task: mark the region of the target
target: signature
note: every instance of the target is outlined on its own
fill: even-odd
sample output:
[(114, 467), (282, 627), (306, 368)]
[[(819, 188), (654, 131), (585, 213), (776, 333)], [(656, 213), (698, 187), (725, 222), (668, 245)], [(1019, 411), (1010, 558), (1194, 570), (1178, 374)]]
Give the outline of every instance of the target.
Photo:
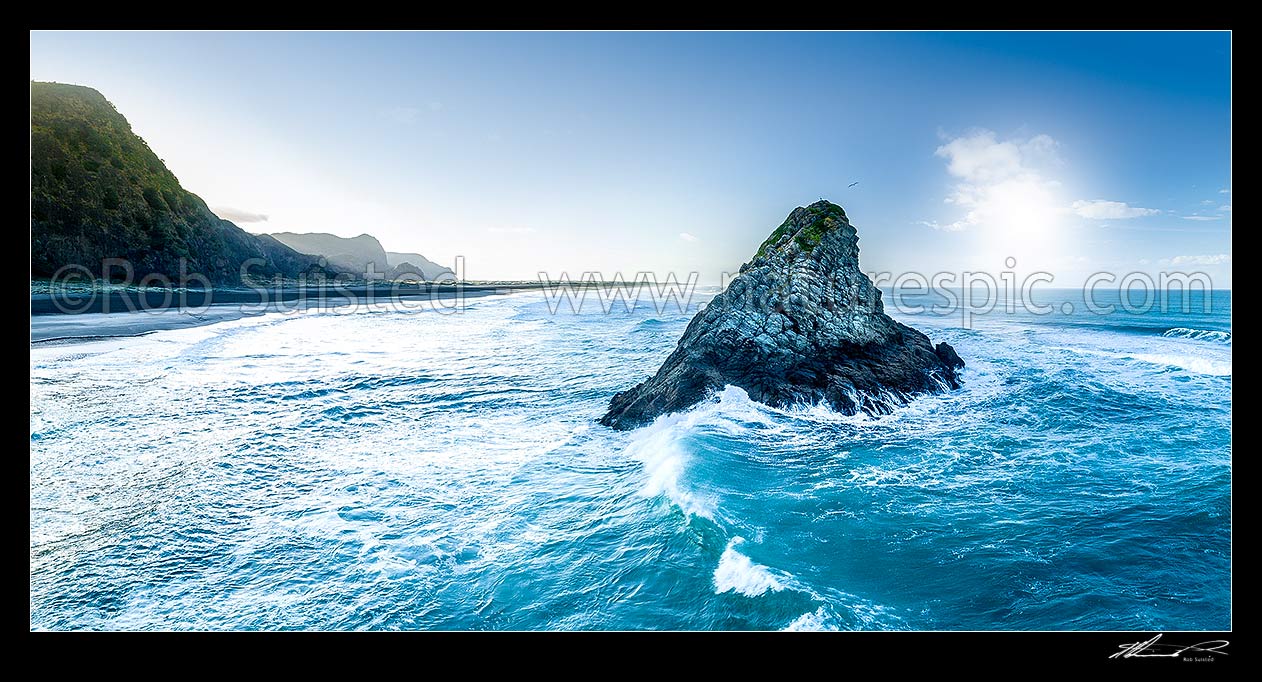
[(1177, 645), (1160, 643), (1162, 635), (1158, 634), (1147, 641), (1130, 643), (1119, 645), (1120, 650), (1110, 656), (1109, 659), (1124, 658), (1179, 658), (1186, 653), (1195, 654), (1228, 654), (1223, 649), (1230, 643), (1226, 640), (1211, 640), (1189, 645)]

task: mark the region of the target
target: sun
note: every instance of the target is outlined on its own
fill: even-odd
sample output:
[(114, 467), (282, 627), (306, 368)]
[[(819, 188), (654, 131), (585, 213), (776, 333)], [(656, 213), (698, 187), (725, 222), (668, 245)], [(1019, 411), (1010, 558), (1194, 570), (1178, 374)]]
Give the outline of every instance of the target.
[(1035, 179), (1012, 179), (993, 185), (989, 190), (986, 221), (994, 239), (1003, 244), (1018, 247), (1027, 247), (1044, 245), (1055, 236), (1059, 217), (1063, 213), (1051, 183)]
[(1064, 205), (1058, 194), (1058, 184), (1038, 177), (1014, 177), (989, 185), (978, 192), (969, 218), (981, 227), (978, 234), (984, 241), (985, 251), (1000, 259), (1012, 257), (1025, 262), (1046, 261), (1062, 248)]

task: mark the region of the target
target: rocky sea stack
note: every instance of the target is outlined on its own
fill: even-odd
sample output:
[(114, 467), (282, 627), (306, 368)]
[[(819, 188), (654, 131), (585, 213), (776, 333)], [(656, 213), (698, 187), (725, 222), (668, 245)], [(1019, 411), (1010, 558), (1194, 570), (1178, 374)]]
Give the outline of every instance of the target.
[(741, 267), (739, 276), (692, 319), (675, 349), (652, 378), (612, 398), (609, 411), (599, 422), (617, 429), (632, 429), (667, 413), (684, 410), (729, 385), (743, 388), (752, 399), (772, 406), (825, 402), (842, 413), (884, 413), (916, 394), (959, 388), (958, 371), (965, 363), (946, 342), (934, 346), (926, 335), (885, 315), (881, 295), (859, 267), (858, 235), (840, 206), (823, 200), (794, 210), (760, 247), (752, 260)]

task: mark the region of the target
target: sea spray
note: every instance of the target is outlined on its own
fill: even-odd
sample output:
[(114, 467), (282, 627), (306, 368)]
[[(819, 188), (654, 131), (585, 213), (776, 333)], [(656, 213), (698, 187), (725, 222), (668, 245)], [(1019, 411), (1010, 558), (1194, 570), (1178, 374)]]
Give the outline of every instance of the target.
[(780, 591), (786, 588), (768, 567), (755, 563), (747, 556), (735, 549), (746, 541), (738, 535), (730, 540), (721, 557), (713, 576), (716, 593), (732, 591), (751, 597), (758, 596), (768, 591)]

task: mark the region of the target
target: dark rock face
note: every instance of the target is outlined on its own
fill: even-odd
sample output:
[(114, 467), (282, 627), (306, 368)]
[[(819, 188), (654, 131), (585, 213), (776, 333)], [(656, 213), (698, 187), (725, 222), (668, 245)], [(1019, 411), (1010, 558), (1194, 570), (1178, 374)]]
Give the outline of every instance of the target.
[(685, 410), (728, 384), (742, 388), (755, 400), (773, 406), (824, 401), (842, 413), (884, 413), (916, 394), (959, 388), (958, 369), (965, 365), (950, 345), (940, 342), (935, 349), (928, 336), (885, 315), (881, 295), (859, 267), (857, 235), (840, 206), (822, 201), (795, 209), (741, 269), (741, 274), (692, 319), (676, 348), (653, 378), (612, 397), (609, 411), (599, 422), (617, 429), (636, 428), (665, 413)]

